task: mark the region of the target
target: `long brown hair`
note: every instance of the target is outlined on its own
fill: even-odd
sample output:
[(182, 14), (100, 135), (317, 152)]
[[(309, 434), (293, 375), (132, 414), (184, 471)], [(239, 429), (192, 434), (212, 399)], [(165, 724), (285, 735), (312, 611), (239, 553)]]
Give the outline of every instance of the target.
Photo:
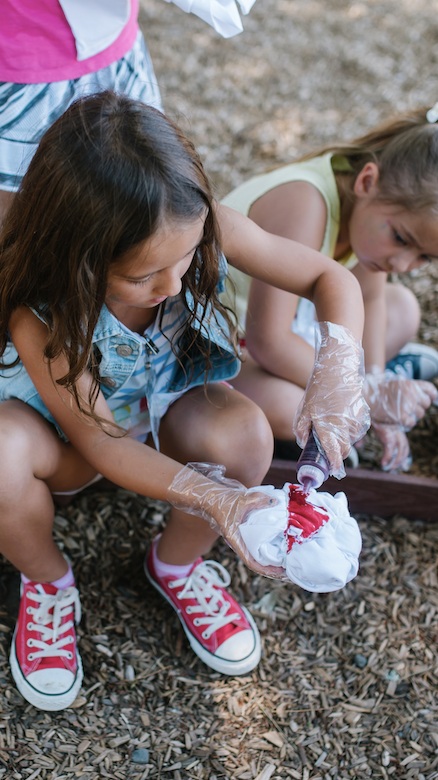
[(357, 175), (367, 162), (373, 161), (379, 166), (379, 191), (378, 198), (413, 212), (426, 210), (438, 215), (438, 123), (429, 123), (426, 118), (427, 108), (423, 107), (389, 120), (367, 133), (347, 143), (325, 147), (313, 153), (303, 156), (300, 160), (310, 159), (328, 152), (334, 155), (333, 167), (336, 172), (336, 156), (343, 158), (348, 162), (347, 170), (341, 166), (350, 182), (350, 190), (347, 189), (347, 196), (353, 200), (352, 188)]
[(23, 305), (37, 309), (49, 328), (44, 354), (49, 363), (63, 352), (69, 361), (69, 372), (57, 382), (69, 388), (83, 412), (89, 413), (78, 397), (74, 382), (89, 367), (94, 377), (89, 400), (91, 415), (99, 388), (97, 367), (93, 357), (92, 338), (105, 297), (109, 267), (127, 251), (152, 236), (165, 220), (187, 222), (207, 213), (202, 242), (183, 280), (183, 301), (190, 292), (195, 304), (187, 309), (185, 331), (178, 336), (179, 358), (182, 363), (194, 346), (205, 358), (206, 378), (210, 367), (210, 344), (190, 327), (196, 319), (202, 323), (209, 303), (224, 316), (230, 333), (234, 334), (234, 325), (217, 296), (220, 248), (210, 186), (199, 157), (192, 144), (173, 122), (156, 109), (118, 94), (108, 91), (77, 100), (45, 133), (25, 175), (6, 218), (0, 240), (0, 356), (4, 352), (8, 339), (8, 324), (13, 310)]

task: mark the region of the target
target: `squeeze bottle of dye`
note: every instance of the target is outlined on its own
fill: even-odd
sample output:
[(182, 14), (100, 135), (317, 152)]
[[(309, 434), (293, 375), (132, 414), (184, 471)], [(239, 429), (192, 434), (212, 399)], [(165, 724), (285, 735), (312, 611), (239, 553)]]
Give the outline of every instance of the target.
[(329, 476), (329, 464), (325, 456), (318, 449), (313, 432), (311, 432), (307, 442), (302, 452), (297, 464), (297, 479), (307, 494), (311, 488), (318, 489)]

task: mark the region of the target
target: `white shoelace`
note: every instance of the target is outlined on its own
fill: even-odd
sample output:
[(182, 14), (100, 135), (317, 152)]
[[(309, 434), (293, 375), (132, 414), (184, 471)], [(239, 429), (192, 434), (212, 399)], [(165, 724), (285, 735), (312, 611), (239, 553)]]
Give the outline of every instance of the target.
[[(54, 657), (65, 657), (70, 658), (72, 655), (71, 650), (64, 649), (66, 645), (72, 644), (72, 636), (62, 636), (71, 629), (75, 622), (80, 622), (81, 610), (78, 589), (74, 587), (58, 590), (55, 595), (47, 594), (40, 585), (36, 585), (38, 593), (28, 592), (26, 597), (38, 603), (38, 607), (27, 606), (27, 614), (32, 616), (33, 621), (27, 624), (28, 631), (35, 631), (41, 634), (41, 638), (29, 638), (28, 645), (38, 650), (28, 654), (28, 659), (33, 661), (37, 658)], [(62, 624), (62, 619), (74, 610), (74, 619), (69, 620)]]
[(230, 583), (230, 576), (225, 568), (219, 562), (208, 560), (199, 564), (188, 577), (175, 580), (168, 584), (170, 588), (184, 586), (177, 596), (178, 600), (189, 599), (194, 599), (198, 602), (197, 606), (192, 605), (186, 606), (187, 614), (200, 613), (203, 615), (194, 619), (194, 624), (198, 626), (205, 624), (206, 628), (202, 635), (204, 639), (209, 639), (213, 633), (228, 624), (241, 618), (239, 613), (227, 614), (231, 604), (224, 599), (222, 592), (216, 589), (217, 586), (226, 588)]

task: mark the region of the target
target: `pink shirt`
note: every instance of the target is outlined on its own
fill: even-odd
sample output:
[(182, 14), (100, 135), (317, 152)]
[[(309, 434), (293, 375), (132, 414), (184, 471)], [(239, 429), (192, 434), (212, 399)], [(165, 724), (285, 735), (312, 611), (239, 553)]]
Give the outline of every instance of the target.
[(18, 83), (43, 83), (74, 79), (107, 66), (119, 59), (133, 46), (138, 30), (138, 22), (139, 0), (132, 0), (130, 18), (118, 37), (108, 48), (89, 58), (78, 61), (74, 36), (58, 0), (1, 0), (0, 25), (0, 81)]

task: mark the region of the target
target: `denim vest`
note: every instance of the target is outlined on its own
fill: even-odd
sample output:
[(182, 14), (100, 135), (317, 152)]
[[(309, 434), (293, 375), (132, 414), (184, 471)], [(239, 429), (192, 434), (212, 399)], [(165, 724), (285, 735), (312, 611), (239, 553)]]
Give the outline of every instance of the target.
[[(99, 355), (100, 388), (109, 405), (113, 407), (116, 395), (129, 380), (136, 366), (140, 354), (144, 349), (145, 337), (131, 331), (114, 317), (105, 305), (101, 311), (93, 337), (93, 346)], [(182, 369), (177, 360), (174, 361), (172, 372), (168, 375), (166, 385), (156, 400), (152, 394), (148, 399), (151, 427), (154, 440), (158, 445), (158, 432), (162, 409), (167, 410), (168, 406), (190, 388), (202, 385), (205, 379), (205, 364), (203, 356), (197, 351), (190, 355), (190, 375)], [(207, 317), (208, 325), (204, 322), (201, 330), (195, 321), (194, 327), (200, 330), (202, 337), (210, 342), (211, 356), (211, 367), (208, 378), (209, 382), (227, 381), (238, 373), (240, 364), (230, 348), (225, 324), (217, 312), (213, 316)], [(14, 368), (0, 370), (0, 401), (11, 399), (19, 399), (32, 407), (54, 425), (62, 438), (67, 439), (40, 397), (23, 364), (19, 362)], [(10, 363), (18, 356), (13, 344), (10, 341), (2, 359), (6, 363)], [(145, 394), (147, 397), (146, 376), (145, 376)], [(193, 307), (193, 301), (187, 296), (189, 302)]]

